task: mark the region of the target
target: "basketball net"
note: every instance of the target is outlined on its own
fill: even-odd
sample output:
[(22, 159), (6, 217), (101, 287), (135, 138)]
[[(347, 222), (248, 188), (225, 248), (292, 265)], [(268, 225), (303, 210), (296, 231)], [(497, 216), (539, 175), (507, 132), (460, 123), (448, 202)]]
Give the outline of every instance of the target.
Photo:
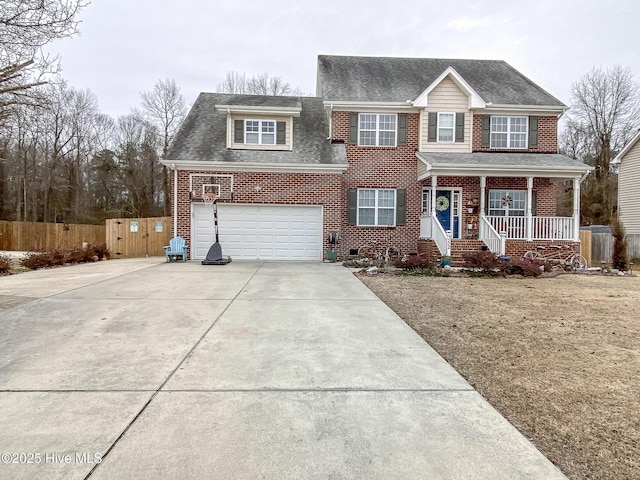
[(212, 193), (204, 193), (202, 197), (204, 203), (208, 206), (212, 206), (218, 198), (216, 194)]

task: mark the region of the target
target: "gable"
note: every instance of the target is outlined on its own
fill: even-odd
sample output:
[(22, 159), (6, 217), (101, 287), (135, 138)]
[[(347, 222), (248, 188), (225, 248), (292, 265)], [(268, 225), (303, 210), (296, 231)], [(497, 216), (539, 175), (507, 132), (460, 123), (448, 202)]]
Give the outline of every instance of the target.
[(430, 85), (414, 100), (413, 105), (417, 107), (423, 107), (432, 106), (433, 100), (443, 98), (457, 99), (456, 105), (456, 109), (483, 108), (487, 105), (477, 92), (450, 66)]

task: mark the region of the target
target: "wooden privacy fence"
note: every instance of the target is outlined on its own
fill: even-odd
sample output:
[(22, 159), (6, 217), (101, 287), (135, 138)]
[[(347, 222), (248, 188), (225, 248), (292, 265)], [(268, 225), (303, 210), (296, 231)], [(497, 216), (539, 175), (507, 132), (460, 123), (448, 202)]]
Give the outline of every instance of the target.
[(164, 256), (163, 246), (168, 245), (171, 235), (171, 217), (151, 217), (147, 218), (106, 219), (106, 243), (112, 258), (123, 258), (153, 256)]
[(581, 244), (580, 245), (580, 254), (584, 257), (587, 262), (588, 266), (592, 266), (592, 238), (590, 230), (585, 230), (581, 229), (579, 232), (579, 236)]
[(84, 243), (100, 245), (105, 243), (105, 227), (101, 225), (89, 225), (35, 222), (20, 222), (0, 221), (0, 250), (29, 251), (45, 250), (56, 248), (63, 248), (82, 247)]

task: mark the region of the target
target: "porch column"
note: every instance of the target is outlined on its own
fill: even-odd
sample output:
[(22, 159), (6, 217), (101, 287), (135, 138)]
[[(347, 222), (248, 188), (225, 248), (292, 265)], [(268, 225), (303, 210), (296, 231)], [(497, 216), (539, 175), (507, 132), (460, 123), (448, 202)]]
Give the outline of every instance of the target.
[(526, 237), (527, 241), (532, 241), (533, 233), (532, 228), (533, 224), (532, 213), (532, 202), (533, 194), (532, 196), (533, 182), (533, 177), (527, 177), (527, 208), (526, 213), (527, 211), (526, 228)]
[(437, 175), (435, 175), (431, 177), (431, 217), (434, 219), (436, 216), (436, 197), (437, 179)]
[(573, 240), (577, 242), (580, 240), (580, 179), (576, 177), (573, 180), (573, 223), (574, 225)]
[[(479, 217), (484, 217), (486, 214), (486, 207), (485, 203), (486, 193), (486, 176), (480, 176), (480, 204)], [(481, 240), (484, 236), (484, 223), (480, 218), (478, 219), (479, 225), (479, 237)]]

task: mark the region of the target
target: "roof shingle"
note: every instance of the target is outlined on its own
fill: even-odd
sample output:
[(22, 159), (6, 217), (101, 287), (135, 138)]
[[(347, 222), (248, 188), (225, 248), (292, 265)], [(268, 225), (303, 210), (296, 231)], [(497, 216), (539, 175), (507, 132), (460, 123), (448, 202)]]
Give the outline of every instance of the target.
[(453, 67), (486, 102), (499, 105), (521, 105), (555, 107), (566, 107), (563, 103), (516, 70), (504, 61), (492, 60), (374, 57), (342, 56), (318, 55), (318, 93), (326, 101), (395, 102), (404, 102), (414, 100), (440, 76), (449, 66)]

